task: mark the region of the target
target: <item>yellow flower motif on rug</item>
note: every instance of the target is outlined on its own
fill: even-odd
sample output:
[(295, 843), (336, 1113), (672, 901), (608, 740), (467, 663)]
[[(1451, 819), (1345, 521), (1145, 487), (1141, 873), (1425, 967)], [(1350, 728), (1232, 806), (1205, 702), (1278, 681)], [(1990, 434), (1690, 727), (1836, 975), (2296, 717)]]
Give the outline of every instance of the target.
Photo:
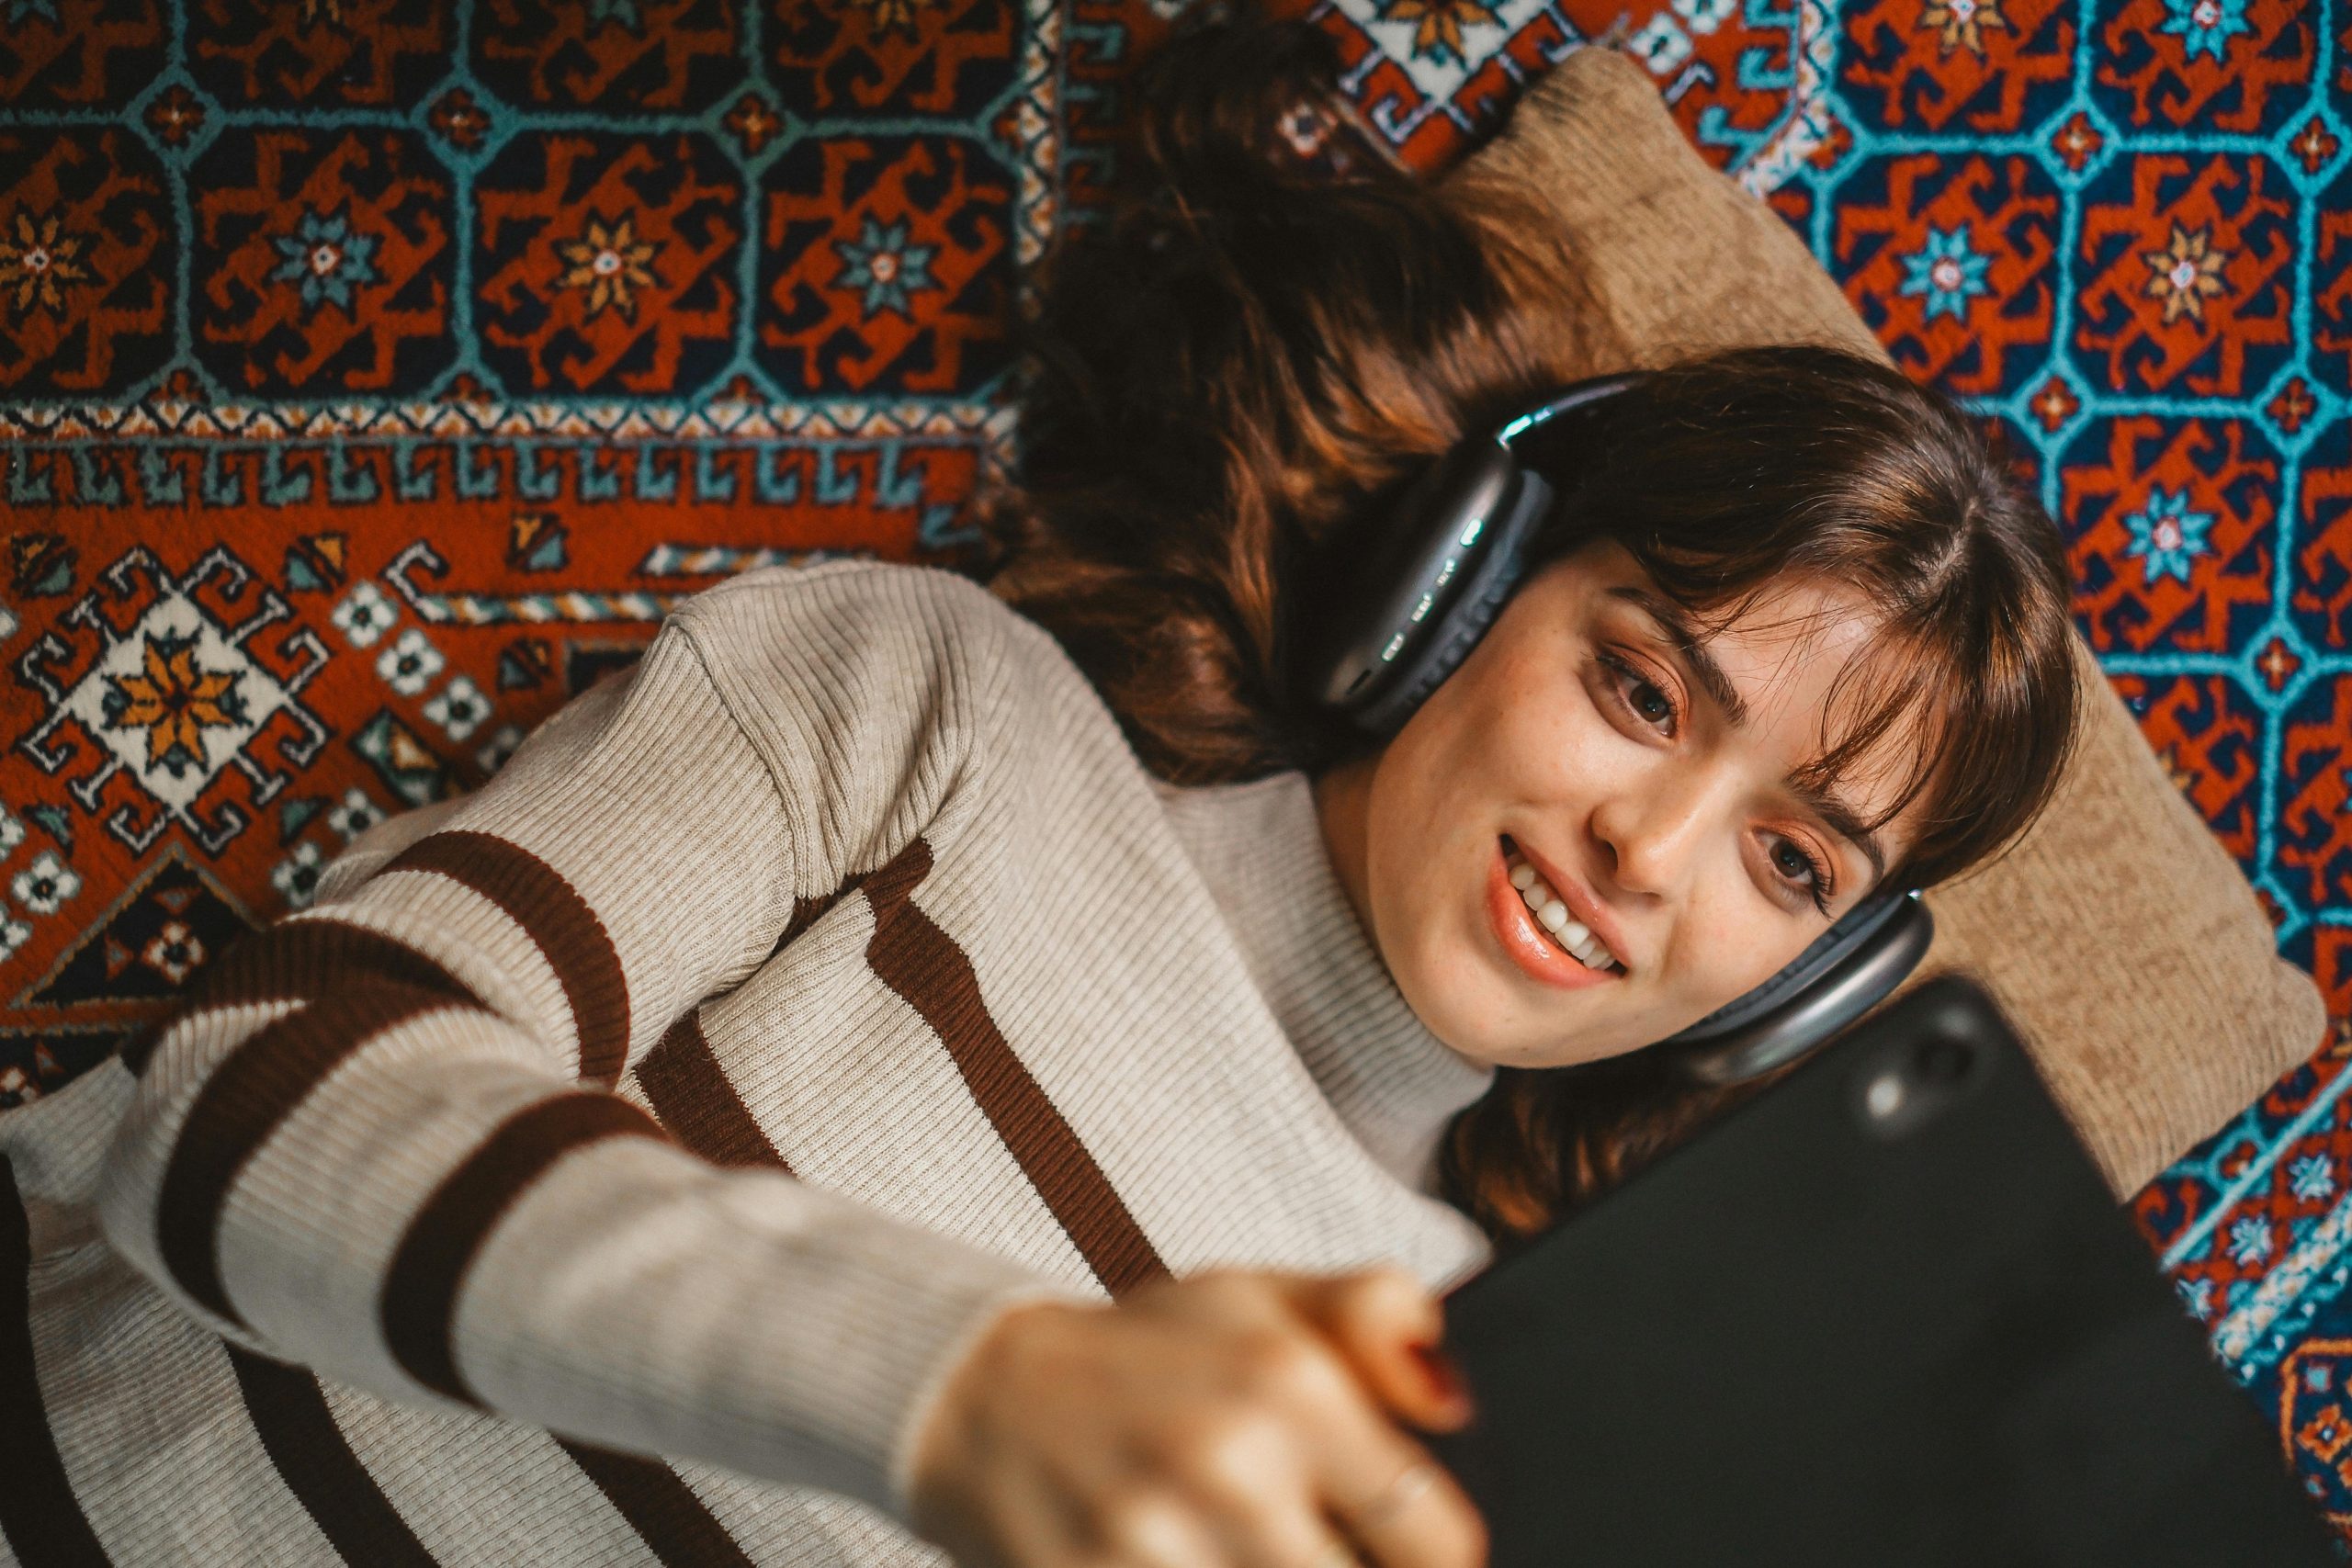
[(1383, 20), (1415, 24), (1413, 49), (1417, 55), (1464, 62), (1468, 58), (1464, 45), (1464, 28), (1476, 24), (1500, 26), (1497, 14), (1479, 0), (1395, 0), (1383, 11)]
[(887, 32), (901, 28), (912, 31), (916, 30), (915, 13), (928, 6), (932, 0), (862, 0), (864, 7), (868, 13), (876, 32)]
[(19, 314), (28, 314), (36, 304), (51, 314), (63, 314), (64, 305), (60, 285), (88, 280), (89, 275), (78, 259), (84, 241), (62, 232), (62, 218), (52, 213), (37, 221), (22, 209), (15, 216), (13, 236), (0, 236), (0, 290), (13, 290), (12, 307)]
[(2001, 0), (1934, 0), (1921, 12), (1921, 26), (1939, 31), (1942, 53), (1948, 55), (1961, 47), (1982, 58), (1986, 53), (1983, 32), (1988, 28), (2009, 29), (2010, 24), (2000, 8)]
[(122, 728), (147, 729), (148, 768), (168, 768), (176, 775), (185, 765), (203, 766), (206, 754), (202, 737), (204, 729), (235, 728), (243, 718), (234, 691), (238, 677), (233, 671), (204, 671), (197, 665), (192, 639), (165, 649), (151, 638), (144, 647), (144, 673), (115, 676), (111, 718)]
[(559, 243), (556, 249), (570, 269), (558, 280), (561, 287), (584, 289), (588, 294), (587, 311), (593, 317), (610, 308), (633, 320), (636, 301), (633, 289), (650, 287), (657, 281), (649, 265), (657, 248), (653, 243), (636, 238), (631, 219), (625, 216), (609, 227), (592, 218), (583, 239)]
[(2145, 295), (2163, 300), (2165, 323), (2172, 323), (2184, 312), (2199, 322), (2204, 321), (2203, 301), (2226, 291), (2222, 274), (2231, 254), (2211, 246), (2210, 229), (2186, 230), (2175, 223), (2167, 249), (2143, 253), (2143, 259), (2153, 272), (2144, 288)]

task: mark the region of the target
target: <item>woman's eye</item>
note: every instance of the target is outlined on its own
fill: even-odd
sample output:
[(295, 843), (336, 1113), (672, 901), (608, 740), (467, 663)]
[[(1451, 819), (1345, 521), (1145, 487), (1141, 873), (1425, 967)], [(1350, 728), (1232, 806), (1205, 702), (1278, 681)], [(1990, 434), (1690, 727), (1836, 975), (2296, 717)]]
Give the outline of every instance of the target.
[(1619, 698), (1638, 719), (1665, 733), (1673, 733), (1678, 716), (1676, 706), (1671, 697), (1630, 665), (1613, 657), (1604, 657), (1603, 661), (1618, 689)]
[(1829, 869), (1818, 859), (1790, 840), (1782, 839), (1770, 851), (1774, 868), (1807, 894), (1815, 908), (1826, 915), (1834, 894)]

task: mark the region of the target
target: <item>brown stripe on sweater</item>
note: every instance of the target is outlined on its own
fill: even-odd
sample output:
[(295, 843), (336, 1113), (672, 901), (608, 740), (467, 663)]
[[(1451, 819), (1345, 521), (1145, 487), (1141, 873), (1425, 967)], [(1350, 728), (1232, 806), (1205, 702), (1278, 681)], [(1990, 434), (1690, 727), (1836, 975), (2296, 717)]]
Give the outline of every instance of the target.
[(665, 1463), (559, 1438), (558, 1442), (612, 1503), (666, 1568), (752, 1568), (751, 1560), (680, 1476)]
[(258, 1356), (223, 1341), (257, 1435), (281, 1478), (346, 1563), (391, 1568), (435, 1568), (435, 1559), (412, 1531), (355, 1453), (335, 1420), (316, 1377), (300, 1368)]
[(50, 1426), (37, 1373), (30, 1324), (30, 1224), (7, 1157), (0, 1154), (0, 1533), (19, 1562), (56, 1568), (107, 1568), (108, 1559), (74, 1495)]
[(629, 1011), (628, 987), (616, 952), (601, 919), (570, 882), (540, 858), (506, 840), (475, 830), (453, 829), (426, 835), (389, 862), (379, 872), (426, 871), (447, 875), (492, 902), (520, 926), (551, 967), (564, 993), (579, 1042), (578, 1075), (583, 1079), (607, 1086), (616, 1082), (626, 1064)]
[(355, 972), (459, 998), (469, 997), (468, 989), (428, 956), (403, 942), (364, 927), (332, 918), (313, 918), (278, 924), (239, 940), (197, 979), (181, 1009), (127, 1042), (120, 1052), (125, 1065), (134, 1075), (143, 1074), (164, 1029), (190, 1010), (276, 1001), (306, 1000), (351, 984)]
[(919, 1013), (944, 1042), (975, 1100), (1100, 1281), (1114, 1295), (1167, 1274), (1167, 1269), (1104, 1173), (1003, 1037), (988, 1011), (968, 957), (951, 937), (909, 898), (932, 868), (931, 847), (919, 836), (900, 854), (865, 879), (864, 889), (873, 907), (875, 925), (866, 957), (878, 976)]
[(163, 1260), (180, 1287), (216, 1316), (241, 1324), (220, 1275), (218, 1242), (223, 1207), (232, 1186), (259, 1146), (332, 1070), (382, 1032), (434, 1010), (471, 1003), (469, 998), (351, 970), (337, 989), (253, 1032), (217, 1065), (205, 1081), (174, 1145), (157, 1198), (157, 1242)]
[(698, 1010), (689, 1010), (637, 1064), (635, 1073), (662, 1125), (683, 1145), (716, 1165), (726, 1167), (770, 1167), (791, 1174), (790, 1168), (762, 1130), (717, 1059), (698, 1021)]
[(498, 1223), (529, 1186), (565, 1154), (613, 1136), (663, 1136), (658, 1122), (637, 1106), (610, 1093), (582, 1090), (541, 1100), (504, 1121), (445, 1179), (413, 1218), (381, 1285), (379, 1306), (382, 1333), (396, 1360), (416, 1381), (453, 1399), (481, 1404), (455, 1366), (452, 1337), (458, 1296), (467, 1269)]

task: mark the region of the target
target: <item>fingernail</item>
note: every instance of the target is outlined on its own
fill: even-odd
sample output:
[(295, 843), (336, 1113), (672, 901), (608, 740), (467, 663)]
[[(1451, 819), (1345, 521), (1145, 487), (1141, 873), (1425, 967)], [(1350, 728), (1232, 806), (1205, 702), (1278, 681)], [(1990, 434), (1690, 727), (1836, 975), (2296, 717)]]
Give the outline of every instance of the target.
[(1422, 1367), (1438, 1394), (1453, 1408), (1458, 1417), (1466, 1419), (1472, 1412), (1471, 1402), (1463, 1378), (1452, 1360), (1434, 1342), (1419, 1342), (1409, 1348)]

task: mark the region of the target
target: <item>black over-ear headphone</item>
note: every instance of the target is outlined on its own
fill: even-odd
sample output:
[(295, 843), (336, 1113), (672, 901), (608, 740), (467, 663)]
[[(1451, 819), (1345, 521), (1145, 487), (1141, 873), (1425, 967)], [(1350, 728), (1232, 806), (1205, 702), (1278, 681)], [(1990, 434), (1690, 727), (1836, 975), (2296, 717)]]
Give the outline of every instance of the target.
[[(1308, 689), (1325, 707), (1375, 736), (1391, 735), (1464, 659), (1498, 615), (1524, 572), (1527, 546), (1556, 502), (1553, 484), (1521, 459), (1514, 445), (1530, 432), (1614, 396), (1642, 378), (1633, 372), (1581, 380), (1507, 421), (1492, 434), (1463, 441), (1406, 490), (1393, 515), (1335, 599), (1311, 646)], [(1865, 898), (1770, 979), (1657, 1045), (1693, 1082), (1729, 1084), (1761, 1077), (1823, 1043), (1888, 994), (1925, 954), (1933, 934), (1932, 919), (1917, 892), (1879, 892)]]

